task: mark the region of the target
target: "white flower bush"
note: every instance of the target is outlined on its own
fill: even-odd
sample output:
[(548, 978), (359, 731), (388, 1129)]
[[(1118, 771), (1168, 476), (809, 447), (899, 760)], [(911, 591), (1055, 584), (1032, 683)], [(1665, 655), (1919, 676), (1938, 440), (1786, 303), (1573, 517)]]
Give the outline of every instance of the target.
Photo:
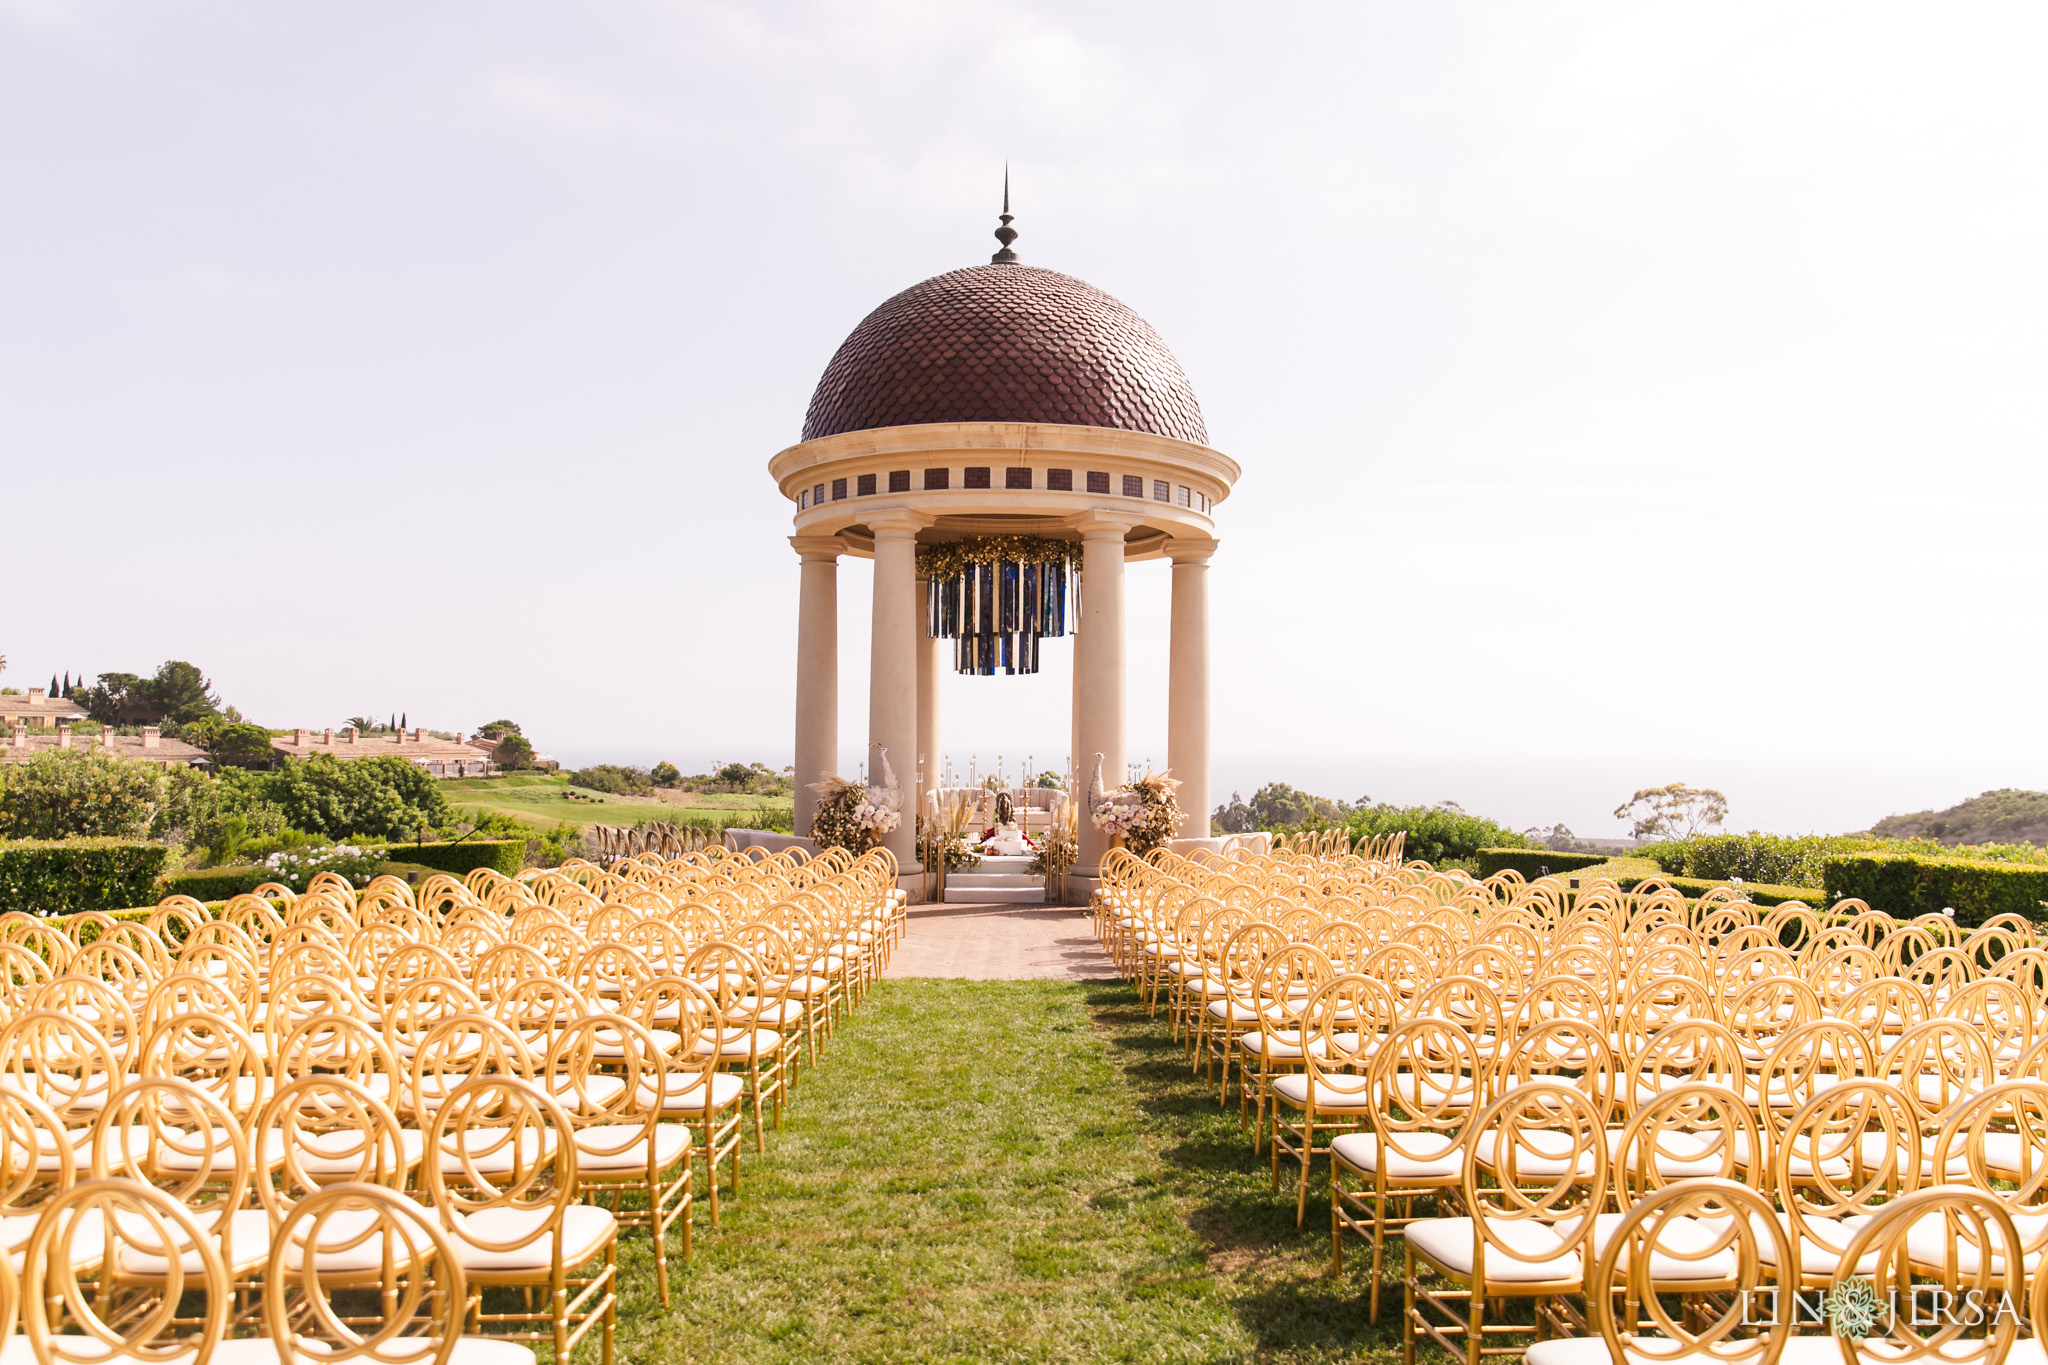
[(283, 850), (271, 854), (263, 863), (277, 881), (302, 892), (314, 876), (323, 871), (333, 871), (359, 886), (366, 883), (374, 870), (376, 858), (369, 850), (347, 844)]

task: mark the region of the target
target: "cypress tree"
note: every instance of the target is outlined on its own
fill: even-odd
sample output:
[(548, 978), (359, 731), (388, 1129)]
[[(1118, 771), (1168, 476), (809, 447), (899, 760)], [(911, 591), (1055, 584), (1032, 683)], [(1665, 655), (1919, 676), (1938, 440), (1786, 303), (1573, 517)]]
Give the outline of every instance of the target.
[(57, 675), (51, 675), (49, 694), (52, 699), (60, 698), (62, 694), (58, 680)]

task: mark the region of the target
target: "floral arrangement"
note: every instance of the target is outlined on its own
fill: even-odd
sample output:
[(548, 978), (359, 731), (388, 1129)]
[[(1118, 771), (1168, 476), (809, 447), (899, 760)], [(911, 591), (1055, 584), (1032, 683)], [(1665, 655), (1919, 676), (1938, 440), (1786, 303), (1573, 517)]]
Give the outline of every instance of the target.
[(371, 852), (361, 847), (345, 844), (282, 850), (267, 856), (262, 865), (272, 872), (274, 880), (302, 892), (317, 873), (328, 871), (343, 876), (356, 886), (365, 885), (375, 873), (376, 859)]
[(1112, 838), (1122, 837), (1127, 850), (1140, 858), (1165, 845), (1176, 835), (1180, 819), (1175, 792), (1180, 782), (1163, 773), (1149, 773), (1143, 778), (1108, 792), (1103, 791), (1099, 753), (1089, 789), (1089, 813), (1096, 828)]
[(963, 795), (957, 795), (941, 805), (936, 791), (927, 794), (926, 815), (921, 822), (926, 867), (942, 865), (947, 872), (972, 870), (980, 865), (980, 859), (971, 848), (968, 831), (974, 804)]
[(865, 783), (849, 781), (832, 774), (823, 774), (820, 781), (809, 786), (821, 795), (811, 830), (811, 838), (821, 847), (841, 847), (858, 856), (876, 845), (880, 839), (898, 828), (901, 822), (901, 795), (893, 769), (888, 763), (886, 750), (879, 751), (886, 785), (878, 788)]

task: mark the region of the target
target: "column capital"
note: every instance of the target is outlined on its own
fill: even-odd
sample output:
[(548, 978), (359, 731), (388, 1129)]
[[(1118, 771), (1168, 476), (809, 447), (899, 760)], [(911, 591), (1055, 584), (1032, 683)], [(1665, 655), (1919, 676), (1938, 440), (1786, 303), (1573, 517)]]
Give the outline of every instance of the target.
[(904, 508), (880, 509), (866, 516), (865, 522), (876, 540), (914, 538), (917, 532), (935, 524), (936, 519), (933, 515)]
[(1169, 539), (1163, 551), (1166, 557), (1175, 563), (1206, 563), (1219, 547), (1219, 543), (1216, 539), (1177, 536)]
[(789, 543), (804, 562), (835, 562), (847, 549), (839, 536), (817, 535), (797, 535), (788, 537)]
[(1141, 523), (1139, 518), (1093, 511), (1070, 517), (1065, 523), (1072, 529), (1080, 533), (1084, 541), (1123, 540), (1131, 530)]

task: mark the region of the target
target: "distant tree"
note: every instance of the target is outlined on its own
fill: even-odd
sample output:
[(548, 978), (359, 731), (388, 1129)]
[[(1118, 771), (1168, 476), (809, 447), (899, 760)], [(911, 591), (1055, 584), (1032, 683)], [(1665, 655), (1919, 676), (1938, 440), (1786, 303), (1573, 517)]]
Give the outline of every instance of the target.
[(1362, 797), (1359, 803), (1349, 803), (1300, 792), (1285, 783), (1269, 783), (1257, 791), (1249, 803), (1234, 792), (1231, 802), (1217, 808), (1212, 815), (1213, 822), (1229, 833), (1298, 826), (1307, 823), (1340, 824), (1359, 807), (1370, 803)]
[(71, 695), (72, 685), (69, 673), (67, 670), (63, 676), (62, 690), (54, 695), (69, 699)]
[(509, 771), (528, 769), (534, 767), (535, 751), (529, 741), (519, 734), (506, 734), (498, 739), (494, 757), (501, 769)]
[(211, 690), (209, 681), (195, 665), (183, 661), (168, 661), (162, 665), (144, 691), (159, 720), (183, 724), (199, 721), (219, 713), (219, 698)]
[(1727, 816), (1728, 806), (1726, 796), (1715, 789), (1693, 788), (1680, 782), (1662, 787), (1638, 790), (1631, 799), (1615, 809), (1614, 819), (1632, 821), (1632, 836), (1644, 840), (1686, 839), (1707, 829), (1719, 827)]
[(187, 742), (204, 749), (219, 767), (250, 768), (268, 768), (274, 759), (270, 732), (262, 727), (233, 720), (225, 716), (216, 716), (182, 727), (181, 737)]
[(73, 689), (73, 699), (84, 705), (90, 717), (103, 724), (117, 725), (188, 724), (219, 714), (219, 701), (200, 669), (186, 661), (167, 661), (151, 679), (120, 672), (99, 674), (95, 687)]
[(105, 725), (132, 723), (128, 718), (134, 708), (140, 704), (138, 689), (144, 681), (138, 675), (115, 672), (98, 674), (96, 685), (83, 689), (79, 700), (85, 707), (90, 719)]
[(478, 727), (476, 732), (481, 738), (498, 739), (507, 734), (519, 735), (524, 734), (520, 726), (508, 719), (498, 719)]
[(409, 728), (409, 714), (401, 712), (399, 720), (399, 729), (402, 731)]
[(651, 771), (652, 782), (658, 787), (671, 788), (677, 785), (682, 776), (678, 767), (671, 762), (664, 760), (656, 764)]
[(54, 698), (61, 696), (58, 679), (57, 675), (53, 674), (50, 681), (49, 690), (50, 696)]
[(1060, 790), (1064, 790), (1064, 778), (1062, 774), (1052, 770), (1045, 770), (1038, 775), (1033, 784), (1040, 787)]

